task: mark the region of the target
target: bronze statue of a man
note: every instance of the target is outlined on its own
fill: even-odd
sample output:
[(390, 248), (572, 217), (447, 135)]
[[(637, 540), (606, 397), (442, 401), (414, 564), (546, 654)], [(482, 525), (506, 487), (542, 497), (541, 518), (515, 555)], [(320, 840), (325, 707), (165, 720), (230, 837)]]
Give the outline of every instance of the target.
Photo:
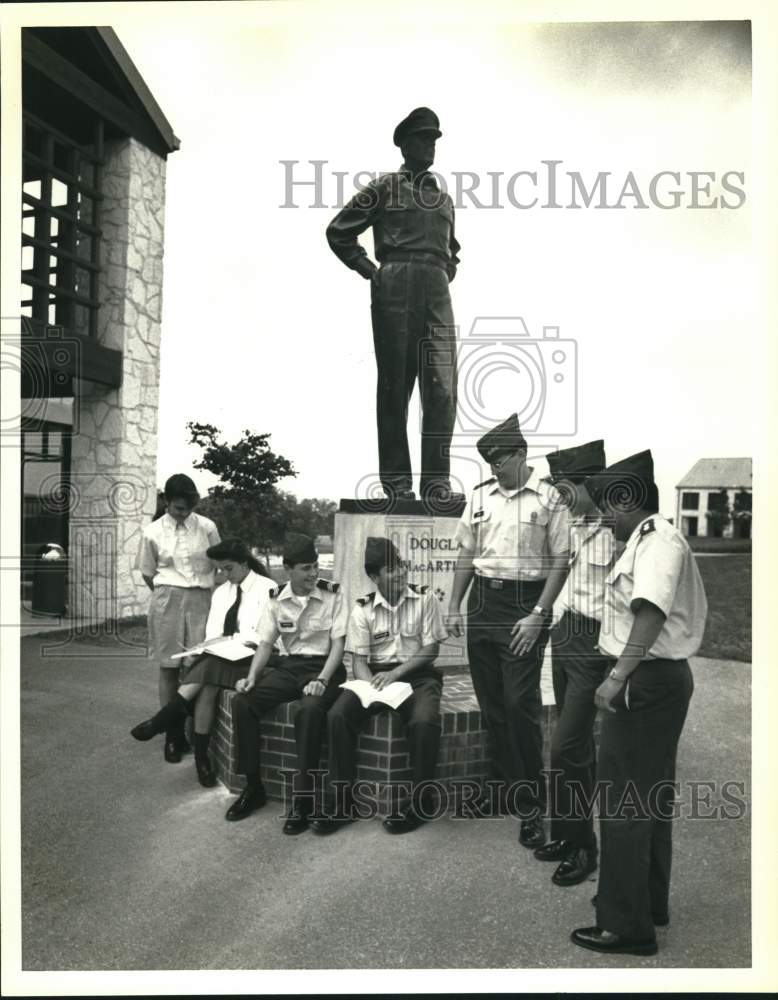
[[(377, 366), (377, 413), (380, 481), (388, 498), (415, 499), (407, 434), (408, 405), (417, 379), (419, 384), (422, 413), (422, 464), (420, 485), (422, 500), (445, 503), (459, 496), (450, 492), (450, 445), (455, 420), (457, 383), (456, 334), (449, 289), (459, 263), (459, 245), (454, 235), (454, 204), (428, 171), (434, 161), (436, 140), (441, 136), (438, 117), (429, 108), (420, 107), (411, 112), (394, 130), (394, 144), (402, 149), (403, 163), (398, 172), (381, 175), (351, 200), (329, 224), (326, 235), (331, 249), (346, 265), (371, 282), (372, 323)], [(372, 226), (378, 268), (357, 240), (360, 235)]]

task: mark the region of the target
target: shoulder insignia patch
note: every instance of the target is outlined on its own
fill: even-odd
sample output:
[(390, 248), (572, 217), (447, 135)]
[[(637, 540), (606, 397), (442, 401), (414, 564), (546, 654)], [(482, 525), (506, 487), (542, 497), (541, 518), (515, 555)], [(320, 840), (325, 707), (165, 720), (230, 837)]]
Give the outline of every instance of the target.
[(338, 583), (318, 578), (316, 586), (320, 589), (332, 593), (337, 593), (340, 588), (340, 584)]
[(268, 592), (268, 596), (272, 599), (277, 597), (280, 593), (281, 587), (277, 587), (272, 589)]
[(361, 606), (366, 606), (371, 603), (372, 603), (375, 597), (375, 592), (372, 592), (359, 599), (357, 599), (356, 603)]
[(411, 583), (408, 584), (410, 589), (417, 593), (422, 595), (426, 593), (428, 589), (428, 585), (422, 585)]
[(478, 484), (473, 488), (477, 489), (491, 485), (497, 482), (497, 477), (490, 477), (490, 478)]
[(649, 519), (643, 523), (640, 529), (640, 537), (642, 538), (651, 533), (655, 531), (656, 529), (653, 519)]

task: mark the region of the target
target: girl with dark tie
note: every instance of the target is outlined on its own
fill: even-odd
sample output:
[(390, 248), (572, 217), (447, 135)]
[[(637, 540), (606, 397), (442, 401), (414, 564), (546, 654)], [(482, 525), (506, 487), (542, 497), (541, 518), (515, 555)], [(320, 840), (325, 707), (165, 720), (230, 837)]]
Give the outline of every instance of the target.
[(189, 704), (195, 699), (194, 718), (194, 734), (195, 763), (199, 782), (206, 788), (216, 785), (216, 778), (208, 757), (209, 734), (215, 717), (216, 702), (221, 688), (234, 688), (237, 680), (247, 676), (256, 644), (256, 629), (262, 610), (275, 591), (275, 584), (264, 567), (240, 539), (231, 538), (207, 549), (208, 558), (216, 565), (217, 574), (224, 582), (214, 591), (205, 631), (205, 643), (212, 643), (227, 636), (246, 644), (246, 657), (235, 662), (207, 652), (202, 653), (190, 666), (181, 670), (180, 687), (177, 695), (154, 716), (133, 729), (130, 734), (137, 740), (146, 741), (186, 716)]

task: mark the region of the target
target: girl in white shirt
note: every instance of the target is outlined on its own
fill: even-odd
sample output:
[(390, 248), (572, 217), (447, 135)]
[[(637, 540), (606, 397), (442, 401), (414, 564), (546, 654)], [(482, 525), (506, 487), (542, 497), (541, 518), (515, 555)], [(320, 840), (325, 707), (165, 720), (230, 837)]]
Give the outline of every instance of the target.
[(224, 582), (214, 590), (205, 631), (206, 644), (228, 635), (246, 644), (246, 657), (235, 662), (207, 652), (202, 653), (190, 666), (181, 670), (181, 685), (176, 696), (153, 717), (137, 726), (131, 731), (134, 738), (144, 741), (165, 730), (174, 719), (185, 717), (190, 702), (195, 699), (194, 722), (195, 763), (199, 782), (205, 787), (213, 787), (217, 781), (208, 756), (209, 735), (215, 716), (216, 702), (221, 688), (234, 688), (236, 681), (247, 676), (256, 644), (256, 629), (263, 609), (276, 586), (267, 571), (241, 540), (232, 537), (207, 549), (208, 558), (216, 565), (218, 575)]

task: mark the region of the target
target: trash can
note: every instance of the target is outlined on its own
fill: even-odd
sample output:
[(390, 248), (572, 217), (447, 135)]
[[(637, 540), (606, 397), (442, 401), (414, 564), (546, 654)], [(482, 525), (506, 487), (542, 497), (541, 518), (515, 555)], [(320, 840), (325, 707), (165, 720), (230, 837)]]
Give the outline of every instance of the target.
[(40, 548), (36, 556), (33, 569), (31, 609), (33, 613), (56, 615), (65, 614), (67, 583), (67, 560), (64, 549), (58, 543), (48, 543)]

